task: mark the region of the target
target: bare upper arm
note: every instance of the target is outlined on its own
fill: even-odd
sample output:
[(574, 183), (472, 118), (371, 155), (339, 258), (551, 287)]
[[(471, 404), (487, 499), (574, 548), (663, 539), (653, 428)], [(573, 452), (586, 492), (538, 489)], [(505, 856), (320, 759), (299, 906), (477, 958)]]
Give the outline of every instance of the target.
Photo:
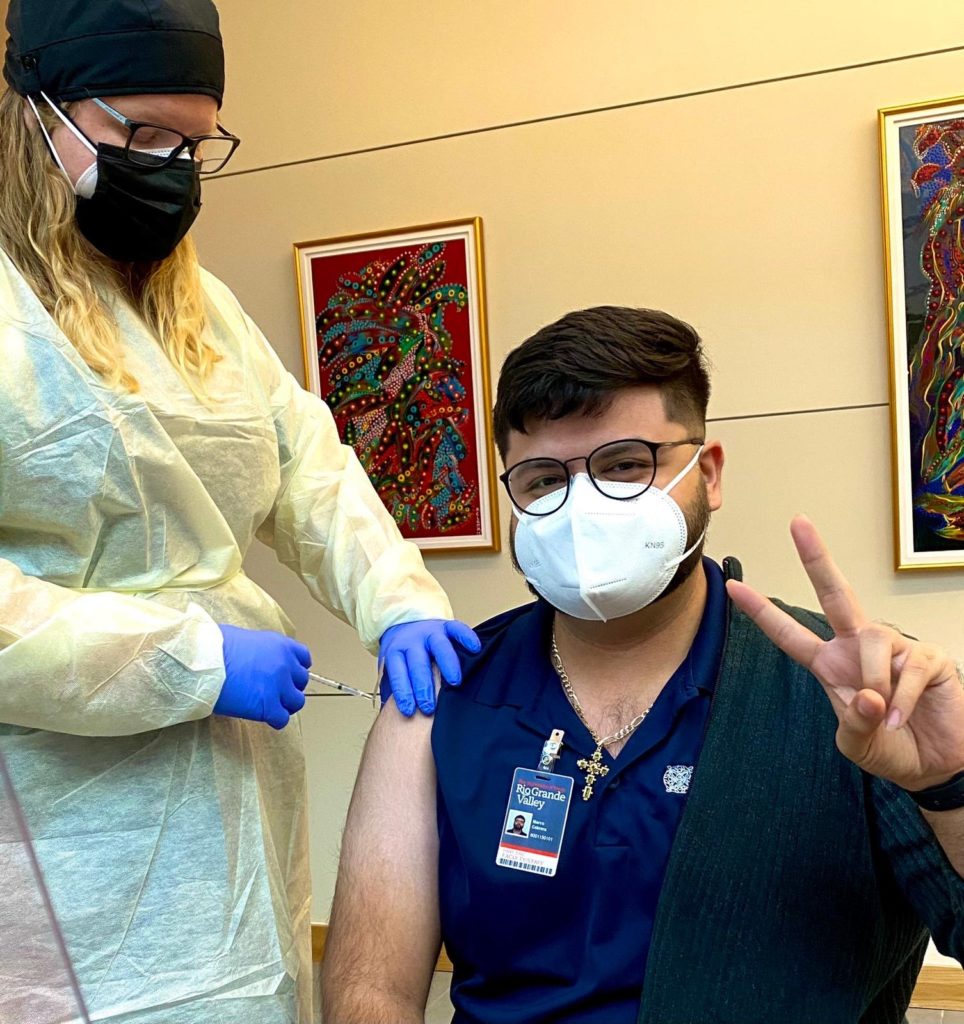
[(322, 979), (325, 1024), (340, 1024), (421, 1021), (440, 945), (437, 876), (436, 778), (431, 749), (432, 720), (421, 715), (406, 721), (390, 701), (379, 715), (366, 746), (350, 806), (343, 841)]

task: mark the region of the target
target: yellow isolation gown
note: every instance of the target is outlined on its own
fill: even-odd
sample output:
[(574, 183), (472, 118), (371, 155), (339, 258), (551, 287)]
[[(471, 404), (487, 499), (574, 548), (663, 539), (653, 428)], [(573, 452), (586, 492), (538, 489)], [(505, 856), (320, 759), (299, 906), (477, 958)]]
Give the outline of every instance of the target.
[(290, 633), (290, 623), (274, 600), (241, 572), (243, 556), (256, 535), (302, 578), (316, 599), (356, 628), (364, 645), (373, 652), (383, 630), (402, 621), (452, 617), (449, 603), (412, 544), (402, 540), (350, 448), (341, 445), (327, 406), (297, 385), (226, 287), (205, 273), (209, 340), (224, 355), (210, 380), (211, 406), (195, 399), (133, 309), (116, 304), (128, 366), (141, 385), (136, 395), (107, 388), (79, 357), (4, 253), (0, 252), (0, 747), (11, 770), (92, 1019), (117, 1024), (309, 1024), (311, 1003), (310, 900), (304, 765), (299, 719), (280, 733), (263, 724), (210, 716), (225, 677), (219, 623)]

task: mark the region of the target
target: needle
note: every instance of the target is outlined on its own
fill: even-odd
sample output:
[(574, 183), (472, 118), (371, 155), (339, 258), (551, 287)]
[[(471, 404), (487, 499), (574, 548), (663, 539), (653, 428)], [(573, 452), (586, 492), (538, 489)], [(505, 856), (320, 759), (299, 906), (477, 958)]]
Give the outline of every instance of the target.
[[(317, 674), (313, 672), (308, 672), (310, 681), (339, 691), (348, 695), (361, 697), (369, 700), (374, 703), (376, 699), (374, 694), (363, 691), (326, 677)], [(313, 693), (306, 691), (306, 696), (320, 696), (325, 694)]]

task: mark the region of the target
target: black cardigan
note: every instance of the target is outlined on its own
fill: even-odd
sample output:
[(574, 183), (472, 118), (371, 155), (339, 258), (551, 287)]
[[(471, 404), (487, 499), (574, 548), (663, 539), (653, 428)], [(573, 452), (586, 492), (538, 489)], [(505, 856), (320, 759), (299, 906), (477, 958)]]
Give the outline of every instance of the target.
[[(818, 681), (774, 646), (731, 602), (725, 652), (702, 751), (669, 862), (657, 912), (638, 1021), (647, 1024), (901, 1024), (931, 935), (943, 953), (964, 959), (964, 882), (951, 866), (913, 801), (895, 785), (867, 775), (836, 751), (836, 718)], [(800, 609), (786, 608), (797, 620), (825, 638), (833, 634), (823, 617)], [(728, 575), (739, 576), (738, 562), (727, 560)]]

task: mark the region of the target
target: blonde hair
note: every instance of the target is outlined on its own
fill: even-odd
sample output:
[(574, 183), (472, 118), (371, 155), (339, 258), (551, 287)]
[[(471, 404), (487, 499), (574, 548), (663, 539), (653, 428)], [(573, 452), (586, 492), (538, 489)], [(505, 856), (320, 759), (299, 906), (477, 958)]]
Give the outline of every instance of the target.
[[(0, 245), (87, 365), (111, 387), (139, 391), (138, 382), (126, 368), (123, 341), (106, 296), (119, 293), (137, 310), (171, 362), (197, 397), (206, 399), (204, 384), (221, 356), (202, 338), (206, 321), (196, 250), (190, 238), (185, 238), (169, 258), (143, 268), (112, 262), (97, 251), (82, 235), (75, 221), (76, 195), (51, 155), (41, 131), (29, 123), (35, 116), (25, 100), (8, 87), (0, 96)], [(58, 122), (46, 104), (36, 104), (48, 131)]]

